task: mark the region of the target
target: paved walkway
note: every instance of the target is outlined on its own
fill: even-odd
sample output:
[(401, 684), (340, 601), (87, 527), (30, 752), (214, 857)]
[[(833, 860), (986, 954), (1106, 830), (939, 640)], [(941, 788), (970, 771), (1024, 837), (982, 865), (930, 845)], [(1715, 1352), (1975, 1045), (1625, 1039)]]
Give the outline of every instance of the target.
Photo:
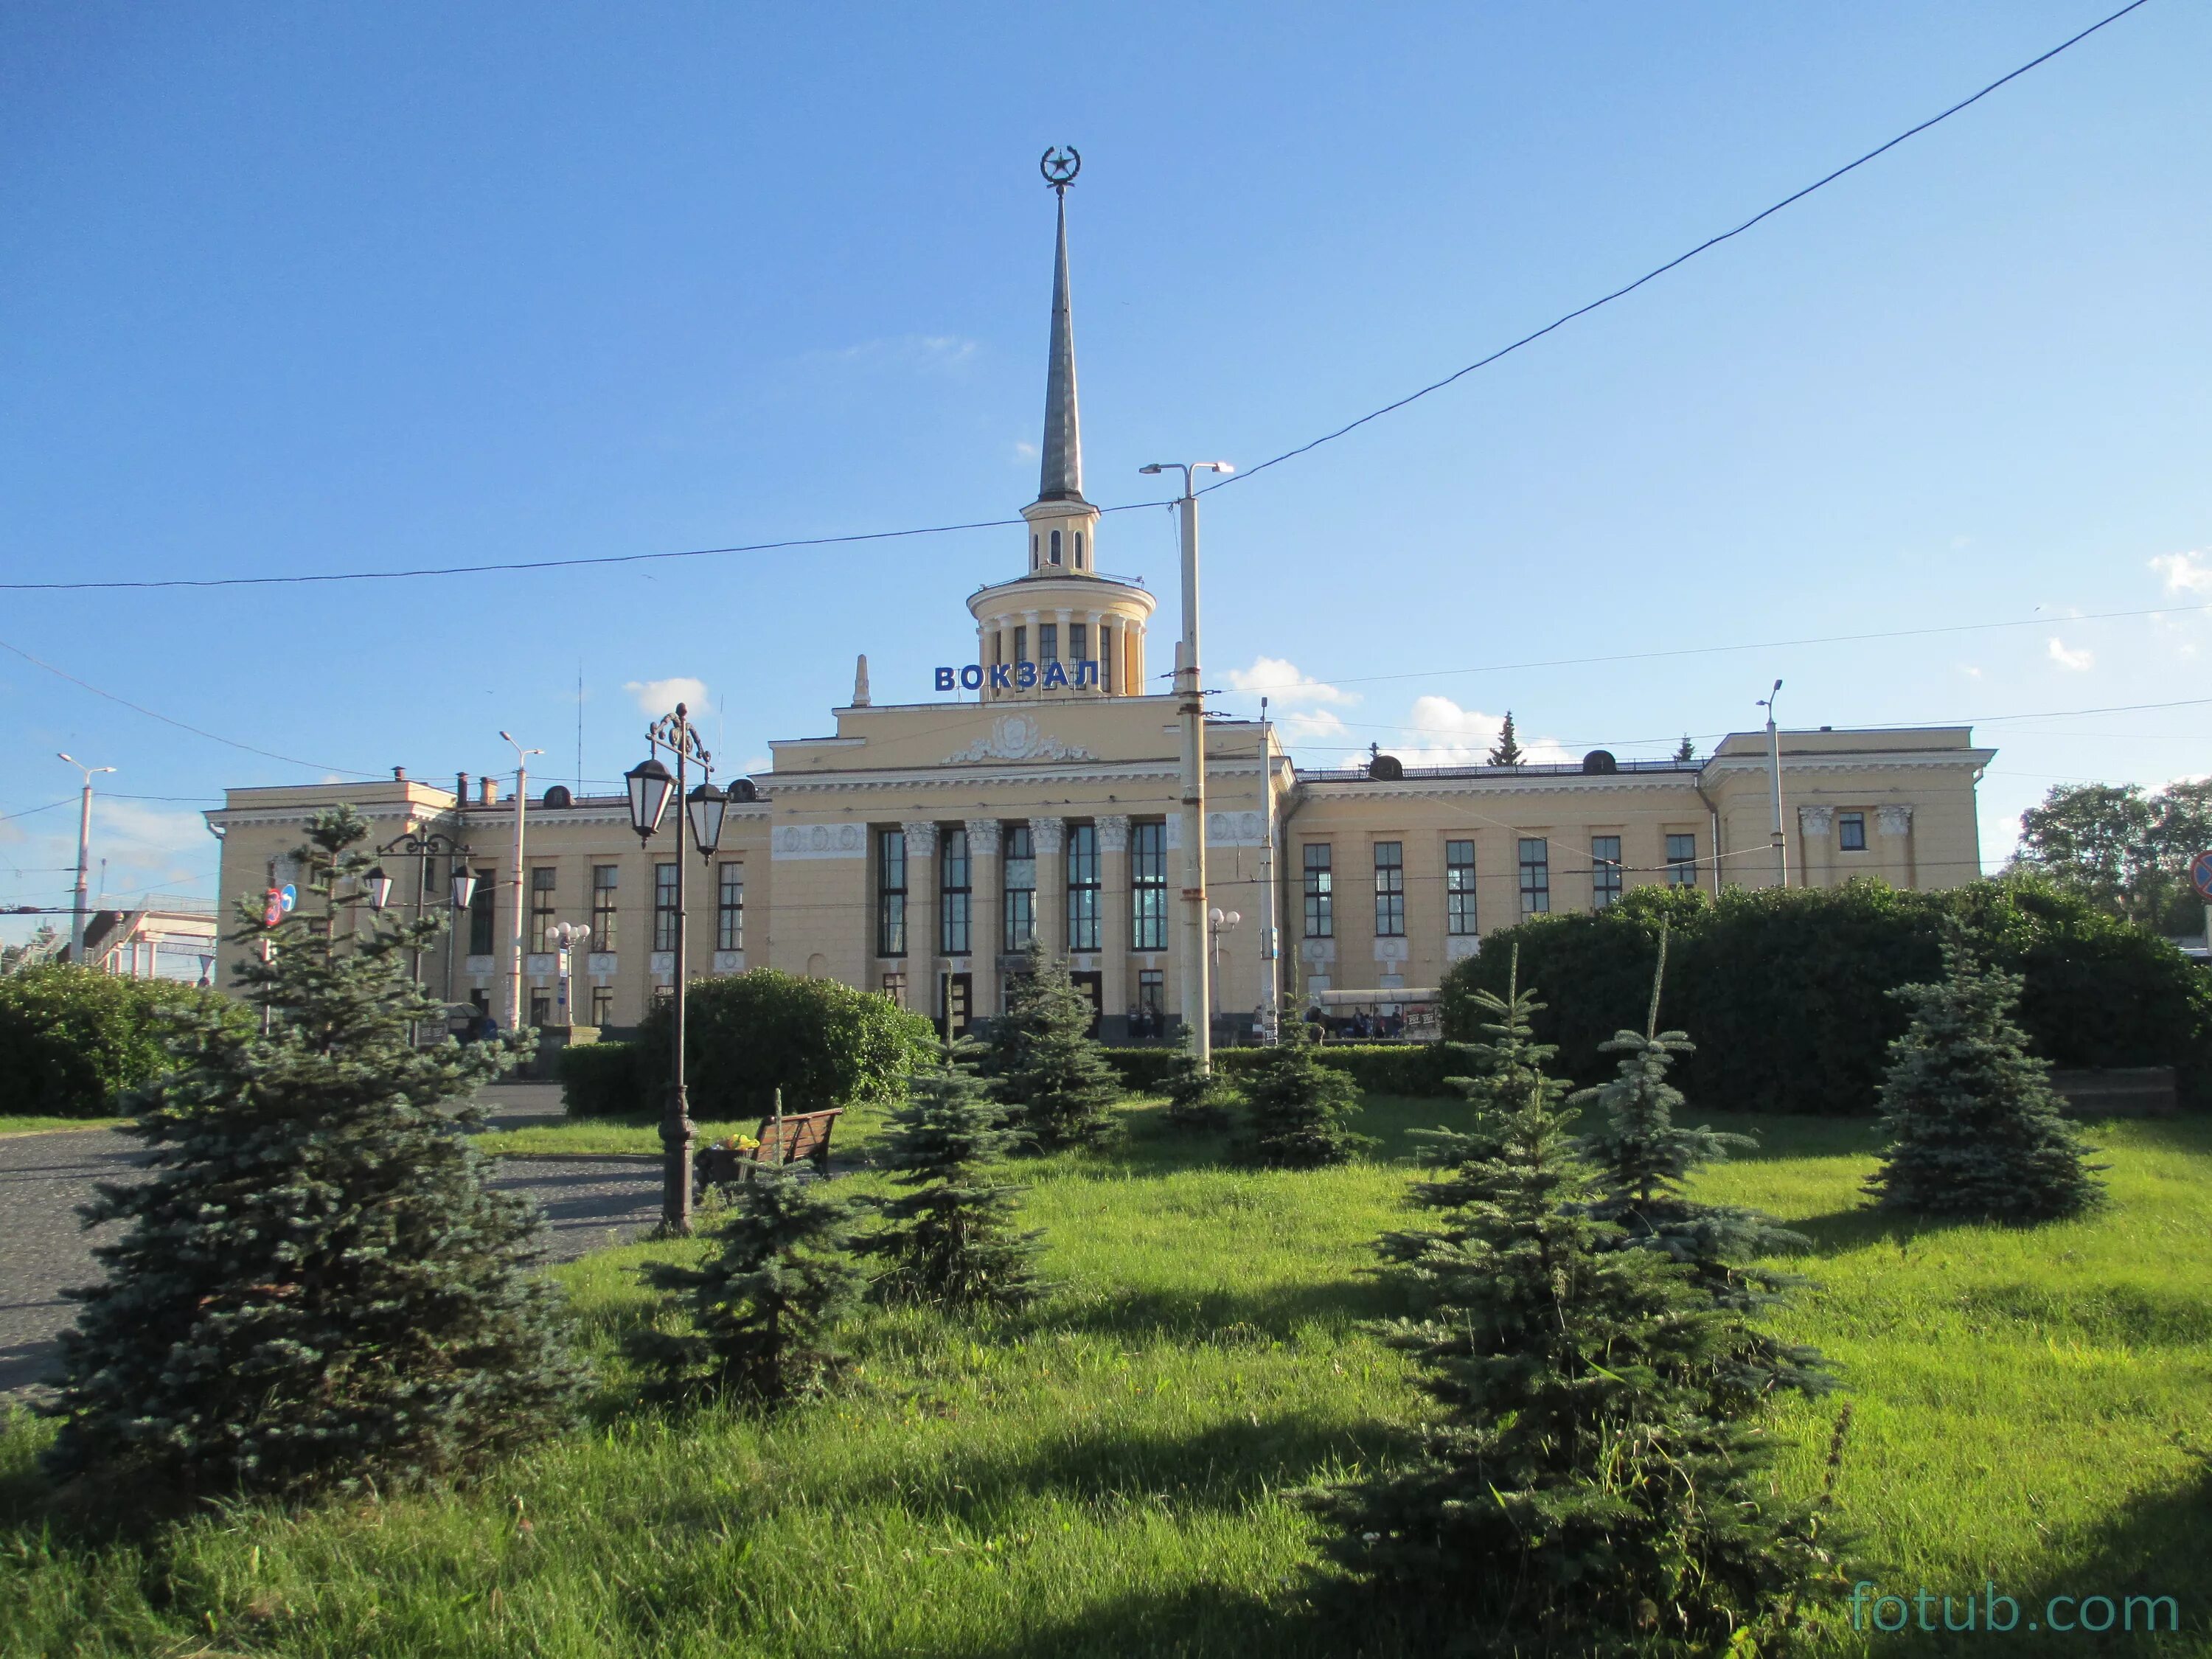
[[(75, 1306), (58, 1294), (63, 1288), (97, 1282), (101, 1274), (91, 1247), (117, 1231), (112, 1224), (88, 1234), (75, 1211), (92, 1197), (94, 1182), (133, 1180), (143, 1157), (136, 1143), (112, 1130), (100, 1130), (0, 1138), (0, 1395), (35, 1384), (50, 1370), (58, 1349), (56, 1337), (74, 1318)], [(503, 1159), (498, 1186), (533, 1197), (546, 1213), (549, 1249), (555, 1259), (566, 1260), (647, 1231), (659, 1219), (659, 1167), (639, 1162)], [(514, 1127), (561, 1115), (558, 1086), (549, 1083), (494, 1085), (482, 1098), (495, 1127)]]

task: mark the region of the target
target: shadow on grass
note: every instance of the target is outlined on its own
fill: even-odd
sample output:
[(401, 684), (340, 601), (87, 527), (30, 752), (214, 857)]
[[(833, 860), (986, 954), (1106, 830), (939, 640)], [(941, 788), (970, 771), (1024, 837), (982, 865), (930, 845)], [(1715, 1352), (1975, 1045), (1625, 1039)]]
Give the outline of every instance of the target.
[(1305, 1325), (1320, 1324), (1338, 1335), (1361, 1320), (1387, 1317), (1407, 1310), (1406, 1298), (1386, 1280), (1377, 1279), (1346, 1279), (1321, 1283), (1272, 1285), (1255, 1290), (1191, 1289), (1109, 1290), (1076, 1306), (1049, 1304), (1036, 1316), (1032, 1328), (1038, 1332), (1065, 1331), (1230, 1346), (1288, 1341)]
[[(1914, 1656), (1986, 1655), (1995, 1635), (2006, 1653), (2075, 1655), (2124, 1644), (2130, 1654), (2199, 1656), (2212, 1650), (2212, 1601), (2203, 1565), (2212, 1556), (2212, 1458), (2199, 1449), (2199, 1472), (2178, 1489), (2140, 1498), (2095, 1527), (2058, 1540), (2069, 1564), (2058, 1571), (2027, 1583), (1996, 1581), (1996, 1617), (2005, 1620), (2004, 1599), (2017, 1604), (2014, 1623), (1972, 1632), (1945, 1632), (1941, 1601), (1931, 1601), (1928, 1616), (1936, 1631), (1922, 1631), (1917, 1611), (1908, 1611), (1904, 1630), (1861, 1638), (1869, 1652)], [(1932, 1598), (1949, 1594), (1954, 1622), (1969, 1615), (1963, 1603), (1972, 1595), (1977, 1625), (1984, 1625), (1991, 1590), (1985, 1575), (1969, 1583), (1926, 1584)], [(1869, 1595), (1900, 1594), (1908, 1601), (1920, 1587), (1899, 1582), (1882, 1582)], [(2110, 1617), (2107, 1629), (2082, 1628), (2085, 1614), (2090, 1627)], [(2053, 1628), (2053, 1617), (2075, 1629)]]

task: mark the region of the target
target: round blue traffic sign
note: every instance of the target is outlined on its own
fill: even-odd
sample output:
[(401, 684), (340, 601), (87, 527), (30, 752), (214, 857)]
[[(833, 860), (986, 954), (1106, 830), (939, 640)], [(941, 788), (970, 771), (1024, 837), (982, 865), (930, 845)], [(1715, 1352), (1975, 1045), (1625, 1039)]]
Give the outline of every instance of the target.
[(295, 908), (297, 902), (297, 893), (295, 885), (288, 883), (282, 887), (279, 892), (279, 899), (283, 911), (288, 914)]

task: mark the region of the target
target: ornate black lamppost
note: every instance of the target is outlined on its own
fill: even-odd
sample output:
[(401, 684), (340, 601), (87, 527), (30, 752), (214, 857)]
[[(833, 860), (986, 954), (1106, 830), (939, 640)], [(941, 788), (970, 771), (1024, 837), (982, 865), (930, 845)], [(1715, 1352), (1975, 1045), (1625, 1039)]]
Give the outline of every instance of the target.
[[(684, 796), (690, 765), (697, 764), (703, 781), (684, 799), (694, 842), (704, 862), (711, 860), (718, 846), (727, 798), (723, 790), (705, 779), (711, 772), (711, 758), (689, 720), (686, 706), (678, 702), (674, 712), (648, 728), (649, 757), (626, 775), (631, 823), (644, 842), (656, 832), (672, 795)], [(679, 821), (672, 963), (672, 1076), (661, 1132), (665, 1157), (662, 1234), (672, 1237), (688, 1236), (691, 1231), (691, 1146), (694, 1127), (688, 1111), (688, 1092), (684, 1076), (688, 902), (685, 860), (681, 857), (683, 827)], [(663, 747), (674, 756), (678, 766), (673, 775), (658, 757)]]
[[(471, 848), (440, 832), (423, 835), (410, 832), (378, 849), (378, 855), (415, 855), (418, 860), (418, 879), (414, 913), (419, 921), (428, 904), (430, 859), (438, 855), (451, 858), (450, 899), (455, 919), (447, 930), (447, 959), (445, 985), (447, 1001), (453, 1000), (454, 937), (472, 899), (477, 879), (467, 866)], [(380, 864), (370, 870), (364, 880), (373, 909), (381, 912), (387, 907), (393, 882)], [(420, 987), (420, 948), (410, 951), (410, 981)], [(410, 1043), (415, 1034), (410, 1022)]]

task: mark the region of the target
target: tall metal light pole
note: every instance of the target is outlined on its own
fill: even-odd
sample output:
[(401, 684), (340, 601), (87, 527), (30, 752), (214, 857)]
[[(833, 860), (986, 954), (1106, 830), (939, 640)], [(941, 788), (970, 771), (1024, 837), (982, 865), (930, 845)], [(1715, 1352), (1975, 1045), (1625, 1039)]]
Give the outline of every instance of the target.
[(520, 1031), (523, 1018), (524, 869), (527, 777), (526, 761), (529, 757), (544, 754), (543, 749), (525, 749), (503, 729), (499, 735), (515, 748), (517, 756), (513, 865), (510, 879), (513, 910), (508, 983), (508, 1030)]
[[(726, 793), (706, 779), (712, 774), (711, 757), (689, 720), (687, 706), (679, 702), (672, 714), (654, 723), (647, 732), (651, 750), (647, 759), (625, 775), (632, 824), (644, 843), (655, 833), (672, 794), (678, 798), (702, 861), (711, 860), (717, 848), (727, 801)], [(680, 817), (677, 834), (675, 913), (672, 954), (672, 1018), (671, 1079), (661, 1132), (665, 1155), (662, 1233), (669, 1237), (688, 1236), (691, 1230), (691, 1151), (694, 1127), (688, 1112), (688, 1090), (685, 1077), (688, 890), (683, 853), (684, 825)], [(684, 789), (690, 765), (697, 763), (703, 781), (686, 797)], [(664, 746), (675, 756), (678, 769), (672, 776), (658, 756)]]
[(1260, 856), (1261, 892), (1261, 952), (1263, 978), (1259, 1042), (1271, 1047), (1278, 1042), (1279, 1030), (1278, 937), (1273, 853), (1275, 836), (1274, 792), (1270, 741), (1269, 700), (1264, 696), (1261, 699), (1260, 746), (1262, 804), (1262, 838)]
[(65, 753), (58, 753), (59, 759), (79, 769), (82, 775), (79, 845), (75, 881), (70, 963), (82, 968), (88, 918), (90, 827), (93, 797), (92, 777), (97, 775), (114, 773), (115, 767), (88, 767)]
[(1181, 838), (1182, 844), (1182, 1011), (1194, 1057), (1200, 1072), (1211, 1071), (1210, 964), (1208, 960), (1203, 692), (1200, 671), (1198, 529), (1194, 476), (1198, 470), (1225, 475), (1234, 470), (1227, 462), (1150, 464), (1139, 470), (1147, 476), (1179, 469), (1184, 479), (1180, 507), (1182, 636), (1176, 653), (1176, 690), (1182, 726)]
[(1771, 841), (1776, 860), (1778, 884), (1786, 889), (1789, 884), (1787, 848), (1784, 823), (1778, 729), (1774, 715), (1774, 703), (1784, 682), (1777, 678), (1768, 697), (1759, 701), (1757, 705), (1767, 709), (1766, 731), (1769, 749), (1771, 791), (1772, 814)]

